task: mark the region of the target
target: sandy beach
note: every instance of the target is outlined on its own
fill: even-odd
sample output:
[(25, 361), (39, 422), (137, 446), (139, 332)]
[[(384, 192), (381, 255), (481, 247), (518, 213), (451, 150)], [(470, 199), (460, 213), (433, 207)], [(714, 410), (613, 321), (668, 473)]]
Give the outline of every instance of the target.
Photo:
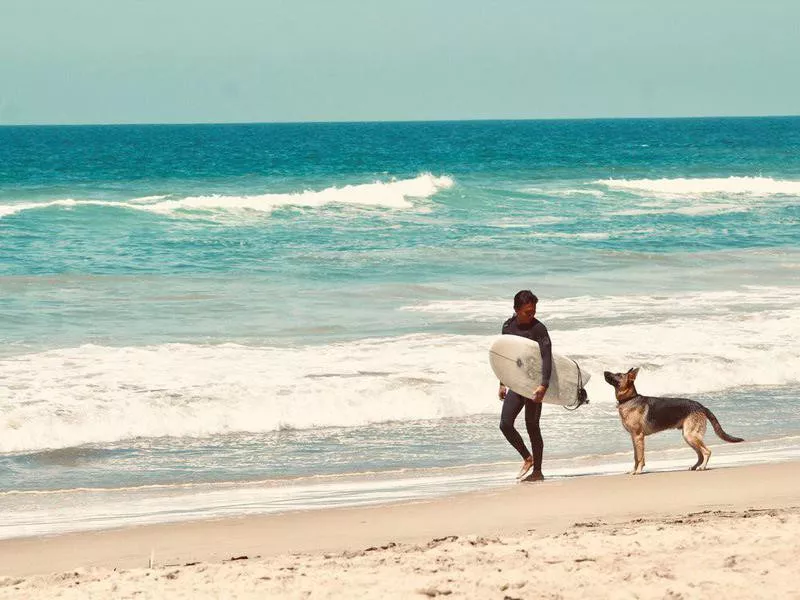
[(800, 569), (800, 462), (724, 468), (701, 472), (666, 472), (632, 476), (581, 477), (515, 485), (495, 491), (465, 494), (423, 502), (290, 513), (258, 517), (169, 524), (38, 538), (13, 539), (0, 542), (0, 598), (255, 598), (360, 597), (569, 598), (592, 597), (617, 598), (800, 598), (796, 582)]

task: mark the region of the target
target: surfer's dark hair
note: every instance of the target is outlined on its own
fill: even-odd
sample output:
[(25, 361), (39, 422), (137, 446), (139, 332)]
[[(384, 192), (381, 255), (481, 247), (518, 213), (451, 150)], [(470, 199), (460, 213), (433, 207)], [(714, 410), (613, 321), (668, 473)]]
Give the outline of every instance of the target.
[(516, 310), (526, 305), (531, 303), (536, 304), (538, 303), (538, 297), (529, 290), (521, 290), (515, 295), (514, 300), (514, 309)]

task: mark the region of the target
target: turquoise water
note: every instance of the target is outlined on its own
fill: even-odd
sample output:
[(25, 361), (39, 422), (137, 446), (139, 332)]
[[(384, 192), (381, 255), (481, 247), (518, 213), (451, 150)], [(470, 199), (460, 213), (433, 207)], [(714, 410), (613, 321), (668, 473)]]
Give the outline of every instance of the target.
[[(646, 393), (690, 396), (709, 404), (730, 433), (748, 438), (748, 444), (716, 446), (712, 465), (793, 458), (800, 447), (800, 300), (800, 118), (347, 124), (48, 127), (0, 127), (0, 508), (7, 536), (126, 523), (386, 500), (506, 483), (518, 460), (497, 429), (496, 383), (486, 363), (486, 348), (511, 310), (511, 297), (521, 287), (535, 290), (557, 352), (573, 356), (590, 372), (590, 404), (574, 413), (547, 406), (543, 418), (546, 466), (555, 477), (628, 468), (630, 442), (621, 427), (602, 371), (640, 366), (639, 389)], [(654, 468), (683, 468), (694, 460), (676, 433), (649, 439)]]

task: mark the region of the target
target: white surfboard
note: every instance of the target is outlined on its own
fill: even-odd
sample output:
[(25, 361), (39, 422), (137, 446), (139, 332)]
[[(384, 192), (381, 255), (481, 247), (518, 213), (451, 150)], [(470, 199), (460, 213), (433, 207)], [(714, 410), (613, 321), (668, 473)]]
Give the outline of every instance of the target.
[[(489, 353), (489, 361), (492, 369), (500, 381), (510, 389), (525, 397), (530, 397), (541, 382), (542, 359), (539, 344), (527, 338), (514, 335), (501, 335), (492, 342)], [(576, 407), (588, 401), (583, 388), (590, 378), (589, 374), (581, 370), (575, 361), (569, 358), (553, 353), (553, 365), (548, 389), (543, 399), (544, 402), (570, 407)]]

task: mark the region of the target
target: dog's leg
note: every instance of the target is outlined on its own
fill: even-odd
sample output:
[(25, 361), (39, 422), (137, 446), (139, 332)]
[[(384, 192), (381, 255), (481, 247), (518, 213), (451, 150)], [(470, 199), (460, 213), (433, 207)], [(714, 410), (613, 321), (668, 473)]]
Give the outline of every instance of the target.
[(636, 474), (637, 469), (639, 461), (638, 450), (636, 442), (636, 437), (633, 435), (631, 435), (631, 439), (633, 447), (634, 455), (634, 465), (632, 470), (628, 471), (628, 474), (632, 475)]
[(693, 471), (701, 467), (704, 461), (704, 456), (698, 445), (697, 446), (696, 441), (684, 435), (684, 438), (689, 445), (694, 449), (697, 455), (697, 462), (689, 468)]
[(706, 429), (706, 416), (700, 413), (691, 413), (684, 421), (682, 430), (683, 436), (688, 445), (694, 449), (697, 455), (697, 461), (691, 468), (691, 470), (705, 470), (711, 455), (711, 451), (704, 443), (703, 439)]
[(645, 465), (644, 454), (644, 439), (645, 437), (643, 433), (632, 434), (632, 438), (634, 449), (634, 460), (635, 458), (634, 470), (630, 473), (634, 475), (642, 474), (641, 473)]

